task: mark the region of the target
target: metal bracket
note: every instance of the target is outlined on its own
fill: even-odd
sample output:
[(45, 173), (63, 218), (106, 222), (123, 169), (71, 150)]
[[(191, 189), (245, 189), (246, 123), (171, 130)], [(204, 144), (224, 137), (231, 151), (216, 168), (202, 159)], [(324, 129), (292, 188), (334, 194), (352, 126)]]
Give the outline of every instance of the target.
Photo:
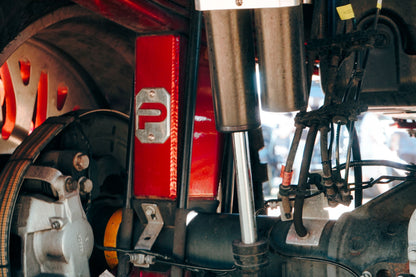
[(304, 220), (304, 224), (308, 232), (307, 236), (303, 237), (299, 237), (297, 234), (293, 223), (291, 226), (287, 235), (286, 239), (286, 243), (289, 244), (293, 245), (314, 246), (318, 246), (323, 231), (325, 227), (328, 222), (328, 220)]
[(144, 203), (141, 205), (145, 215), (148, 223), (144, 230), (135, 246), (135, 250), (136, 249), (150, 250), (162, 229), (164, 224), (164, 222), (159, 209), (156, 204), (148, 204)]
[[(75, 194), (79, 193), (77, 190), (79, 185), (69, 176), (64, 176), (60, 171), (56, 169), (51, 167), (41, 166), (37, 166), (31, 165), (28, 169), (24, 177), (25, 179), (38, 180), (50, 184), (50, 187), (53, 194), (61, 200), (67, 199)], [(71, 183), (71, 186), (66, 186)]]
[(195, 6), (196, 10), (202, 11), (215, 10), (224, 10), (243, 9), (247, 9), (270, 8), (276, 8), (298, 6), (301, 4), (302, 0), (195, 0)]

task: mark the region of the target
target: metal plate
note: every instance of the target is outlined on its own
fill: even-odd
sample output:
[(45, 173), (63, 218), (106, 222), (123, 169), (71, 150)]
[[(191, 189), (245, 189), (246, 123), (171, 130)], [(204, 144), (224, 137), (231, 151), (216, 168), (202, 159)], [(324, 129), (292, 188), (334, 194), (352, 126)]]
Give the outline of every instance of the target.
[(163, 88), (144, 88), (135, 96), (136, 104), (136, 109), (135, 132), (137, 139), (139, 139), (141, 143), (164, 143), (170, 137), (170, 94)]
[(142, 208), (148, 222), (139, 239), (135, 246), (135, 249), (139, 249), (150, 250), (162, 229), (164, 224), (164, 222), (158, 207), (156, 204), (151, 204), (143, 203)]
[(196, 10), (202, 11), (215, 10), (219, 10), (242, 9), (248, 9), (269, 8), (273, 8), (288, 7), (297, 6), (301, 4), (301, 0), (195, 0), (195, 4)]

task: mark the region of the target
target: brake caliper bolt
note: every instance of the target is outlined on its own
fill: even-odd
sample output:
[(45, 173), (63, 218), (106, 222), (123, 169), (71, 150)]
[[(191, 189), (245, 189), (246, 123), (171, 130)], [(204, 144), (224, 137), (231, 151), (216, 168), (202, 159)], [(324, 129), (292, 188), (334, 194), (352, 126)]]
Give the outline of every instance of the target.
[(70, 177), (66, 179), (65, 184), (65, 191), (69, 193), (75, 191), (78, 187), (78, 182), (77, 182)]
[(81, 171), (87, 169), (89, 166), (89, 159), (88, 155), (84, 154), (80, 152), (81, 153), (78, 153), (74, 156), (73, 163), (74, 168), (78, 171)]
[(81, 192), (86, 194), (91, 192), (93, 188), (93, 184), (91, 180), (85, 177), (81, 177), (78, 182), (79, 184), (80, 190)]

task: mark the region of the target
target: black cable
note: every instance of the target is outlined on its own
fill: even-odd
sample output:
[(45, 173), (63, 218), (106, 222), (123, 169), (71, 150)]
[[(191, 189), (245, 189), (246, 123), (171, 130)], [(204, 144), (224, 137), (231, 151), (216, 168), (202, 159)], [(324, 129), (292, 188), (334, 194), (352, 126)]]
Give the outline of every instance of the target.
[[(372, 179), (368, 181), (364, 182), (361, 182), (361, 186), (358, 189), (361, 190), (373, 187), (374, 185), (380, 183), (384, 184), (399, 180), (401, 181), (412, 180), (416, 180), (416, 178), (410, 178), (406, 176), (394, 176), (382, 175), (376, 179)], [(270, 203), (282, 202), (282, 198), (277, 198), (275, 199), (270, 199), (266, 201), (265, 202), (265, 208), (270, 207)], [(324, 191), (318, 191), (308, 195), (304, 195), (304, 199), (306, 199), (314, 197), (321, 194), (322, 193), (324, 193)], [(355, 183), (349, 183), (348, 186), (350, 191), (357, 191), (357, 188), (358, 187), (353, 188), (349, 188), (352, 186), (357, 184)], [(295, 201), (295, 198), (289, 198), (289, 201)], [(382, 180), (386, 180), (387, 181), (382, 181)]]
[[(408, 171), (412, 172), (416, 172), (416, 165), (407, 164), (403, 164), (387, 160), (364, 160), (360, 161), (354, 161), (350, 163), (349, 167), (354, 167), (361, 166), (359, 167), (366, 166), (380, 166), (391, 167), (396, 169)], [(346, 165), (345, 163), (340, 165), (340, 170), (341, 170), (345, 169)]]
[(345, 103), (348, 99), (349, 94), (352, 88), (354, 83), (354, 79), (356, 78), (357, 74), (359, 52), (357, 49), (354, 53), (354, 63), (352, 71), (350, 75), (350, 77), (346, 87), (345, 92), (342, 99), (342, 103)]
[[(362, 167), (354, 167), (354, 171), (355, 193), (355, 208), (356, 208), (362, 205), (363, 193), (362, 184), (363, 180)], [(353, 141), (352, 150), (353, 160), (356, 161), (361, 161), (361, 154), (359, 141), (358, 136), (356, 129), (355, 127), (353, 130)]]
[(340, 174), (340, 140), (341, 124), (338, 124), (337, 126), (336, 139), (336, 143), (335, 147), (336, 147), (335, 151), (336, 163), (336, 171), (337, 177), (338, 177), (342, 176)]
[(362, 276), (361, 275), (361, 274), (356, 273), (353, 269), (345, 265), (338, 262), (327, 259), (320, 258), (306, 257), (297, 257), (295, 256), (291, 258), (293, 258), (298, 260), (302, 260), (314, 262), (318, 262), (332, 265), (340, 268), (344, 270), (353, 276), (358, 277)]
[[(399, 180), (401, 181), (412, 180), (414, 181), (416, 179), (402, 176), (389, 176), (383, 175), (374, 180), (374, 179), (369, 180), (371, 181), (364, 182), (362, 183), (367, 185), (361, 187), (361, 189), (365, 189), (373, 187), (376, 184), (386, 184), (395, 181)], [(356, 190), (356, 188), (352, 189), (350, 190)], [(385, 179), (387, 181), (381, 181)], [(353, 185), (352, 183), (351, 185)]]
[(334, 124), (332, 121), (330, 124), (330, 130), (331, 134), (330, 141), (328, 148), (328, 154), (329, 160), (332, 160), (332, 150), (334, 142)]
[(312, 125), (309, 129), (305, 145), (299, 177), (299, 187), (298, 185), (299, 192), (296, 196), (295, 200), (294, 209), (294, 213), (293, 220), (296, 232), (300, 237), (304, 237), (307, 235), (307, 231), (303, 223), (302, 216), (303, 212), (304, 196), (304, 192), (306, 192), (307, 186), (307, 181), (309, 174), (309, 170), (311, 162), (315, 141), (317, 134), (318, 129), (316, 125)]
[(100, 245), (95, 244), (96, 248), (103, 251), (115, 251), (124, 254), (141, 254), (148, 255), (156, 257), (156, 262), (166, 264), (183, 268), (192, 271), (207, 271), (219, 273), (227, 273), (237, 270), (234, 266), (228, 269), (219, 268), (215, 268), (200, 266), (177, 261), (173, 258), (168, 256), (153, 252), (145, 250), (140, 249), (136, 249), (130, 250), (113, 247), (108, 247)]
[[(318, 191), (313, 193), (312, 193), (308, 195), (304, 195), (304, 199), (306, 199), (314, 197), (321, 194), (322, 193), (324, 192), (322, 191)], [(280, 202), (283, 200), (280, 198), (276, 198), (278, 199), (270, 199), (266, 201), (265, 200), (265, 205), (269, 205), (267, 204), (275, 202)], [(295, 201), (295, 198), (289, 198), (289, 201)]]
[(218, 273), (224, 273), (224, 274), (235, 271), (236, 269), (236, 267), (229, 269), (212, 268), (200, 266), (193, 265), (182, 263), (175, 262), (163, 260), (156, 260), (156, 262), (169, 265), (174, 266), (180, 267), (190, 271), (200, 272), (201, 271), (208, 271)]
[[(96, 248), (105, 251), (115, 251), (126, 254), (142, 254), (151, 255), (157, 257), (156, 262), (169, 265), (181, 267), (188, 270), (195, 271), (207, 271), (219, 273), (224, 273), (224, 274), (235, 271), (237, 267), (228, 268), (230, 269), (215, 268), (193, 265), (185, 263), (178, 262), (171, 258), (170, 257), (149, 251), (136, 249), (137, 250), (127, 250), (118, 248), (101, 246), (102, 245), (95, 245)], [(342, 269), (348, 272), (353, 276), (360, 277), (353, 269), (345, 265), (335, 261), (327, 259), (310, 257), (304, 257), (292, 256), (284, 254), (274, 249), (277, 254), (284, 257), (289, 258), (314, 262), (319, 262), (328, 264), (333, 265)]]
[[(346, 168), (350, 168), (351, 158), (352, 152), (351, 152), (353, 144), (353, 130), (355, 129), (354, 125), (355, 125), (354, 121), (349, 121), (348, 125), (347, 123), (349, 135), (349, 140), (347, 149), (346, 164)], [(349, 170), (346, 170), (345, 173), (344, 177), (344, 181), (345, 185), (348, 184), (349, 174)]]

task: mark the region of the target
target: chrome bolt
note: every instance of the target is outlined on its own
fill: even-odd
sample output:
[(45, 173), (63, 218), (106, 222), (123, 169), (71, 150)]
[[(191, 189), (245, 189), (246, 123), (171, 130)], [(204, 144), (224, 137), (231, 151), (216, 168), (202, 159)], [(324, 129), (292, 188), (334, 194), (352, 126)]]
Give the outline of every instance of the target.
[(150, 90), (149, 92), (149, 96), (153, 98), (156, 94), (157, 93), (153, 90)]
[(81, 153), (78, 153), (74, 156), (73, 163), (74, 168), (78, 171), (81, 171), (87, 169), (89, 166), (89, 159), (88, 155), (84, 154), (80, 152)]
[(149, 134), (148, 137), (149, 141), (154, 141), (155, 139), (155, 138), (154, 134)]

